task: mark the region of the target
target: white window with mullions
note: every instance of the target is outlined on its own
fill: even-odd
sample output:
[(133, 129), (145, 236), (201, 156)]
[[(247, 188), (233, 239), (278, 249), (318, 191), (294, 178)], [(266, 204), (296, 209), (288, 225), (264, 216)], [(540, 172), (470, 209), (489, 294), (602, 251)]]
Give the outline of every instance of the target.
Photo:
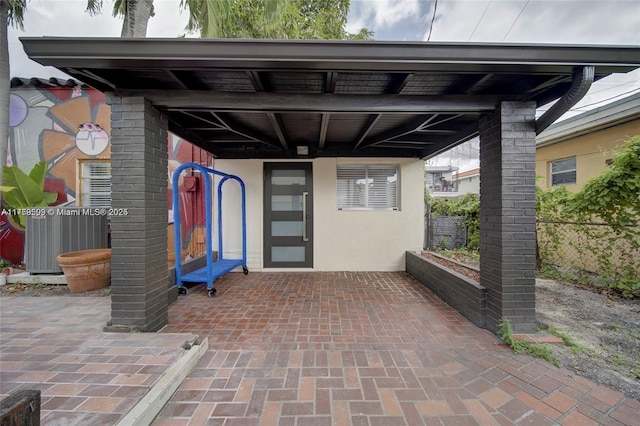
[(576, 184), (576, 156), (550, 162), (551, 186)]
[(399, 210), (398, 198), (399, 166), (392, 164), (340, 164), (337, 168), (337, 210)]
[(80, 164), (80, 187), (78, 205), (88, 207), (110, 207), (111, 203), (111, 166), (110, 161), (82, 161)]

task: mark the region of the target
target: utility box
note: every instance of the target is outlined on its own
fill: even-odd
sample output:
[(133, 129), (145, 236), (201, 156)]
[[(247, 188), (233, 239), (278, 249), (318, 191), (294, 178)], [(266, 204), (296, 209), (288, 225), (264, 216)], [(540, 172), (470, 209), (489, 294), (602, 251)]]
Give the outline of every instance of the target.
[(25, 260), (27, 272), (34, 274), (57, 273), (63, 273), (57, 261), (57, 256), (63, 253), (80, 250), (100, 248), (108, 248), (108, 233), (107, 214), (101, 215), (98, 209), (69, 207), (59, 208), (54, 207), (49, 210), (55, 214), (49, 214), (42, 216), (30, 216), (26, 217), (25, 236)]

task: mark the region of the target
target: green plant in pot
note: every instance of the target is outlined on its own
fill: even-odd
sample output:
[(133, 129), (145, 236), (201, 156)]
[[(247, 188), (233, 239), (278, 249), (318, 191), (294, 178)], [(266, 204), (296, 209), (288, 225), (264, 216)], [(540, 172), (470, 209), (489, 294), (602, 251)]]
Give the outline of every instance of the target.
[(54, 192), (46, 192), (44, 188), (47, 166), (47, 162), (38, 162), (32, 169), (28, 175), (17, 166), (3, 166), (2, 173), (3, 184), (1, 188), (8, 213), (19, 227), (25, 228), (26, 216), (20, 212), (25, 209), (41, 207), (45, 207), (56, 202), (58, 194)]

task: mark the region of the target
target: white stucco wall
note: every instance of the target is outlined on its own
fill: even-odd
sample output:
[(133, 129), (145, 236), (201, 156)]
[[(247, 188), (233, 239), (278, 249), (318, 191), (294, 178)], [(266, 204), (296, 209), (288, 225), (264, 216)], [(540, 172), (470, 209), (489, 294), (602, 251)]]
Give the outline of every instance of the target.
[[(415, 159), (347, 158), (321, 158), (313, 160), (314, 204), (314, 269), (326, 271), (397, 271), (405, 269), (404, 254), (406, 250), (421, 250), (424, 236), (423, 205), (423, 162)], [(336, 172), (338, 163), (398, 164), (400, 168), (400, 211), (339, 211), (336, 207)], [(245, 183), (247, 191), (247, 242), (248, 266), (250, 270), (262, 270), (263, 212), (263, 160), (216, 160), (215, 169), (241, 177)], [(226, 257), (237, 257), (240, 253), (240, 221), (238, 192), (233, 183), (227, 183), (223, 201), (224, 249)]]

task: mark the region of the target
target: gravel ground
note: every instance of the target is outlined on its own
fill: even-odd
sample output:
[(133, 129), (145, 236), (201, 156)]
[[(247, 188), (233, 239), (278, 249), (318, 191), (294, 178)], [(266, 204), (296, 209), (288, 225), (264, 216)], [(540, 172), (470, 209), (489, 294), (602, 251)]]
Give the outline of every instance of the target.
[(7, 284), (0, 287), (0, 296), (14, 296), (35, 297), (58, 296), (87, 297), (91, 296), (96, 297), (109, 296), (111, 292), (110, 287), (95, 291), (89, 292), (71, 294), (66, 285), (33, 284)]
[(640, 300), (626, 300), (602, 294), (570, 284), (563, 284), (552, 280), (538, 279), (536, 283), (536, 308), (539, 320), (548, 325), (552, 325), (573, 339), (578, 347), (578, 351), (572, 351), (569, 347), (561, 345), (551, 345), (554, 354), (560, 361), (561, 365), (595, 382), (619, 391), (632, 398), (640, 401)]
[[(598, 383), (619, 391), (632, 398), (640, 401), (640, 300), (626, 300), (584, 289), (571, 284), (564, 284), (551, 280), (538, 279), (536, 283), (537, 311), (540, 322), (547, 325), (552, 325), (575, 341), (580, 350), (572, 351), (569, 347), (561, 345), (551, 345), (552, 350), (562, 366), (571, 370)], [(0, 287), (0, 296), (45, 297), (49, 296), (102, 297), (110, 295), (110, 288), (79, 294), (71, 294), (65, 285), (45, 285), (9, 284)]]

